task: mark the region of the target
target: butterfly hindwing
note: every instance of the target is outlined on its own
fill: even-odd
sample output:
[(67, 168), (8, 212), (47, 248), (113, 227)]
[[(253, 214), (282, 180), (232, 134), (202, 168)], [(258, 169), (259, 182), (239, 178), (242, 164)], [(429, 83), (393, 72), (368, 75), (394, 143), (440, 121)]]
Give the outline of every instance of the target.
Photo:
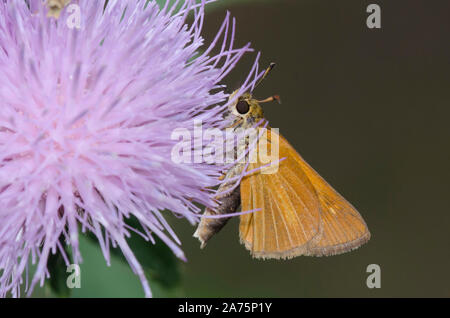
[[(320, 213), (319, 200), (312, 185), (298, 163), (293, 159), (291, 147), (286, 147), (286, 143), (280, 142), (279, 149), (280, 158), (286, 157), (286, 159), (279, 163), (278, 171), (274, 173), (262, 173), (258, 171), (243, 178), (241, 182), (241, 194), (242, 210), (262, 209), (251, 214), (241, 216), (240, 234), (241, 240), (254, 256), (260, 258), (288, 258), (303, 254), (309, 249), (307, 245), (319, 232)], [(249, 165), (247, 172), (262, 166), (257, 162)], [(271, 148), (270, 134), (267, 134), (268, 141), (269, 153)]]

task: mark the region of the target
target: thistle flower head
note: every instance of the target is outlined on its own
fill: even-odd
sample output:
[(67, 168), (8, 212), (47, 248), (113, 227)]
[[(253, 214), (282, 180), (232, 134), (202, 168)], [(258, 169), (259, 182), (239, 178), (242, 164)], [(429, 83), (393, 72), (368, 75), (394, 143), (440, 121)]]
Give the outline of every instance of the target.
[[(133, 215), (143, 228), (143, 235), (152, 242), (154, 234), (167, 244), (179, 258), (185, 259), (179, 241), (160, 212), (166, 209), (193, 222), (198, 221), (199, 210), (193, 202), (209, 207), (215, 207), (214, 192), (206, 190), (215, 185), (223, 167), (219, 164), (177, 164), (170, 160), (171, 149), (177, 141), (170, 138), (173, 128), (180, 127), (193, 130), (193, 119), (201, 120), (204, 128), (224, 128), (223, 114), (226, 110), (227, 95), (219, 84), (249, 47), (233, 48), (234, 21), (227, 16), (214, 42), (206, 46), (201, 36), (205, 2), (185, 1), (181, 8), (167, 5), (160, 9), (154, 1), (110, 0), (106, 6), (103, 1), (81, 0), (71, 2), (79, 6), (80, 26), (70, 27), (71, 12), (64, 8), (57, 19), (48, 16), (48, 9), (43, 0), (15, 1), (0, 1), (0, 296), (17, 296), (30, 260), (36, 264), (36, 271), (28, 287), (30, 294), (34, 285), (48, 277), (47, 260), (52, 253), (61, 253), (68, 263), (64, 244), (70, 247), (74, 263), (81, 262), (78, 241), (79, 230), (92, 232), (96, 236), (108, 264), (110, 246), (120, 248), (133, 270), (140, 278), (147, 296), (152, 295), (142, 268), (127, 244), (130, 229), (124, 221)], [(243, 92), (255, 84), (258, 72), (256, 64), (242, 88)], [(217, 45), (219, 54), (210, 54)], [(189, 13), (193, 23), (185, 23)]]

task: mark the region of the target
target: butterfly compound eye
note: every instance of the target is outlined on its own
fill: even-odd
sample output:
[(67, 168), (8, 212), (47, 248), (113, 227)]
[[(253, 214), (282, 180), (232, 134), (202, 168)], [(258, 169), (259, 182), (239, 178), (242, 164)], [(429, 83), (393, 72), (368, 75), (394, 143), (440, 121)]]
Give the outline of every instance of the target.
[(238, 102), (236, 106), (236, 110), (237, 110), (239, 114), (244, 114), (248, 113), (250, 107), (249, 106), (248, 102), (244, 100), (242, 100)]

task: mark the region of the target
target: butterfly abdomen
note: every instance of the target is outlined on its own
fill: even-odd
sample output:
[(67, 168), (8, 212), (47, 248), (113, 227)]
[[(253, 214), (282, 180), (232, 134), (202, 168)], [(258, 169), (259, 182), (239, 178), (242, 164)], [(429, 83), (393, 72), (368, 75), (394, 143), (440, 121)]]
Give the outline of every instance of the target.
[[(230, 218), (231, 217), (224, 217), (220, 218), (202, 218), (200, 223), (194, 235), (196, 237), (200, 240), (202, 249), (206, 244), (209, 239), (223, 228)], [(220, 199), (220, 205), (214, 210), (207, 208), (204, 214), (205, 216), (212, 215), (218, 215), (234, 213), (238, 208), (240, 204), (240, 186), (233, 190), (230, 194)]]
[[(235, 184), (236, 181), (228, 181), (241, 174), (244, 167), (244, 164), (237, 164), (227, 172), (222, 182), (217, 191), (216, 199), (220, 202), (216, 209), (207, 208), (204, 213), (204, 216), (213, 215), (221, 215), (233, 213), (237, 210), (240, 205), (241, 200), (240, 191), (240, 186)], [(230, 217), (213, 218), (203, 217), (200, 222), (193, 237), (197, 237), (201, 243), (201, 248), (203, 248), (211, 237), (220, 231), (230, 218)]]

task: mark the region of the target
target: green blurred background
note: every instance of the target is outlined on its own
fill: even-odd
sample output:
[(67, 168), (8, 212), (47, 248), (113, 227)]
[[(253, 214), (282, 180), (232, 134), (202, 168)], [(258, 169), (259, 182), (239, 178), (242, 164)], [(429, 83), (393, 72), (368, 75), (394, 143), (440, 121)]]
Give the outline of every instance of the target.
[[(254, 93), (259, 99), (278, 93), (284, 103), (264, 105), (264, 109), (271, 126), (280, 128), (281, 132), (308, 162), (343, 195), (356, 206), (368, 224), (372, 237), (368, 244), (353, 252), (337, 256), (320, 258), (300, 257), (288, 261), (254, 260), (238, 240), (238, 219), (233, 219), (202, 251), (192, 235), (194, 228), (186, 221), (168, 217), (180, 237), (188, 262), (175, 261), (179, 266), (180, 278), (168, 288), (155, 279), (152, 285), (155, 296), (228, 297), (450, 297), (450, 252), (448, 246), (450, 240), (449, 187), (449, 131), (447, 122), (450, 114), (450, 1), (357, 1), (313, 0), (239, 1), (223, 0), (209, 7), (203, 32), (208, 41), (213, 38), (228, 10), (237, 18), (237, 44), (242, 45), (250, 41), (254, 49), (262, 52), (261, 68), (273, 61), (278, 65), (269, 77)], [(141, 285), (128, 266), (115, 257), (109, 269), (95, 245), (83, 238), (82, 288), (73, 290), (72, 297), (143, 297)], [(248, 54), (226, 81), (232, 90), (245, 78), (256, 54)], [(381, 29), (368, 29), (366, 25), (366, 6), (374, 2), (381, 6)], [(368, 289), (366, 285), (366, 266), (377, 263), (381, 268), (381, 289)], [(36, 291), (35, 296), (55, 296), (47, 287)]]

